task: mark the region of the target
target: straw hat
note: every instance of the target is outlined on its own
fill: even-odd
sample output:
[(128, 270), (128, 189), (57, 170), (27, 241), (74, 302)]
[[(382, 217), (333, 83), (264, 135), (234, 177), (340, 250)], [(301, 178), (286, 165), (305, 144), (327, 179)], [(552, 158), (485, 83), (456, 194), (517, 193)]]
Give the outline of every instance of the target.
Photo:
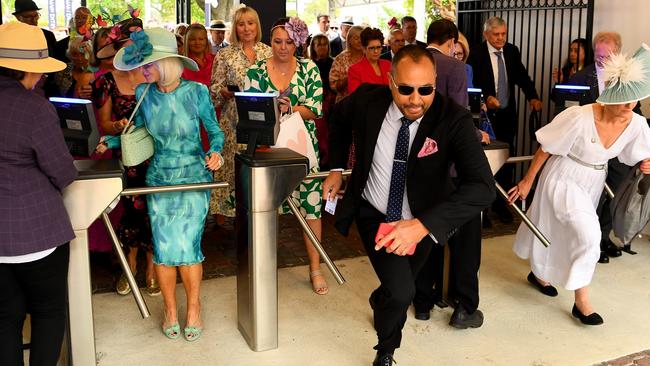
[(126, 71), (135, 69), (146, 64), (170, 57), (176, 57), (180, 59), (186, 68), (197, 72), (199, 68), (195, 61), (187, 57), (178, 54), (176, 39), (174, 34), (162, 28), (152, 28), (142, 31), (133, 32), (130, 37), (133, 43), (128, 46), (121, 49), (116, 54), (113, 62), (116, 69)]
[(22, 23), (16, 22), (11, 22), (0, 25), (0, 67), (26, 72), (41, 73), (48, 73), (63, 70), (66, 66), (66, 64), (53, 58), (49, 57), (47, 43), (43, 32), (40, 28)]
[(210, 23), (209, 29), (212, 30), (223, 30), (225, 31), (229, 29), (223, 20), (212, 20)]
[(611, 56), (604, 66), (604, 75), (606, 87), (596, 102), (603, 104), (625, 104), (641, 100), (650, 96), (650, 48), (644, 43), (634, 54), (630, 59), (623, 54), (616, 54)]

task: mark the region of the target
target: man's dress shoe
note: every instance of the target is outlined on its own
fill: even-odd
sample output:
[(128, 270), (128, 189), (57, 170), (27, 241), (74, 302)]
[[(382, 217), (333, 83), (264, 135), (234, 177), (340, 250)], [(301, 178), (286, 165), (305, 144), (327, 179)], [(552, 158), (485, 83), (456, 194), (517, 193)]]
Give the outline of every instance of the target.
[(372, 366), (391, 366), (396, 362), (393, 357), (393, 353), (388, 353), (381, 355), (378, 352), (373, 362)]
[(605, 251), (601, 251), (600, 253), (600, 257), (599, 258), (598, 263), (605, 264), (609, 263), (609, 256)]
[(600, 325), (604, 323), (603, 319), (598, 313), (594, 312), (586, 316), (580, 312), (580, 311), (574, 303), (574, 305), (572, 309), (572, 315), (576, 318), (580, 320), (582, 324), (595, 326), (596, 325)]
[(547, 285), (545, 286), (540, 283), (535, 276), (531, 270), (527, 278), (528, 282), (529, 282), (536, 287), (539, 291), (545, 295), (552, 297), (554, 297), (558, 295), (558, 293), (555, 287), (551, 285)]
[(610, 258), (611, 257), (619, 257), (623, 254), (622, 253), (621, 249), (609, 240), (608, 240), (604, 250)]
[(483, 314), (479, 309), (475, 310), (471, 315), (459, 304), (454, 311), (448, 324), (458, 329), (475, 328), (480, 327), (483, 323), (484, 318)]
[(415, 310), (415, 319), (419, 320), (426, 321), (430, 319), (430, 310), (416, 309)]

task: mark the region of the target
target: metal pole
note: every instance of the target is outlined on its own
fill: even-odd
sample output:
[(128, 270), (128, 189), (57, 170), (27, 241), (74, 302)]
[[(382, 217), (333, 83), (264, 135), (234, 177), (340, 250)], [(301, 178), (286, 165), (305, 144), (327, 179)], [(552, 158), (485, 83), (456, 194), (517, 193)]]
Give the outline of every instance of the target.
[(606, 193), (609, 197), (611, 199), (613, 199), (615, 195), (613, 189), (612, 191), (611, 187), (606, 183), (605, 182), (604, 189)]
[[(545, 247), (549, 247), (550, 243), (548, 240), (539, 230), (529, 219), (523, 211), (516, 205), (512, 204), (511, 206), (522, 220), (531, 230), (535, 235), (542, 243)], [(505, 190), (501, 186), (501, 185), (495, 182), (496, 187), (498, 191), (501, 195), (507, 202), (508, 196)]]
[(319, 253), (332, 274), (340, 286), (346, 282), (337, 267), (327, 254), (311, 229), (290, 196), (286, 201), (295, 217), (297, 218), (304, 231), (308, 236), (312, 243)]
[(128, 196), (145, 194), (160, 193), (183, 191), (194, 190), (210, 189), (219, 188), (225, 188), (229, 186), (227, 182), (220, 182), (216, 183), (202, 183), (186, 184), (170, 186), (158, 186), (135, 188), (129, 188), (124, 190), (119, 194), (122, 196)]
[(150, 314), (149, 310), (144, 300), (134, 277), (122, 248), (122, 246), (113, 228), (108, 215), (106, 212), (102, 212), (102, 218), (113, 243), (125, 275), (131, 288), (135, 301), (143, 318), (148, 318)]

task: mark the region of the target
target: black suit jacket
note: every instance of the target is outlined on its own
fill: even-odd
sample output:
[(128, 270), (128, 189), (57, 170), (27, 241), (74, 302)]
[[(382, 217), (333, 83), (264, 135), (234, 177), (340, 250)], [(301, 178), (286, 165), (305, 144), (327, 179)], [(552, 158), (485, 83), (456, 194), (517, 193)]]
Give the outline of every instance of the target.
[(340, 54), (343, 50), (341, 37), (340, 36), (330, 41), (330, 54), (332, 58), (333, 58)]
[(388, 51), (383, 53), (380, 55), (380, 59), (389, 60), (387, 61), (392, 61), (392, 54), (390, 48)]
[[(535, 99), (539, 99), (535, 86), (521, 60), (521, 55), (518, 48), (507, 42), (503, 48), (503, 56), (505, 64), (509, 87), (509, 106), (515, 106), (515, 94), (514, 86), (517, 85), (521, 88), (525, 95), (527, 100)], [(492, 65), (486, 41), (484, 42), (471, 51), (468, 63), (472, 66), (474, 74), (473, 79), (473, 85), (477, 88), (481, 88), (485, 99), (489, 96), (496, 96), (496, 87), (494, 78)]]
[[(472, 117), (468, 111), (436, 92), (433, 103), (422, 119), (410, 151), (407, 166), (407, 196), (411, 211), (438, 240), (442, 246), (456, 229), (490, 205), (495, 197), (495, 184), (485, 154), (475, 135)], [(356, 92), (339, 102), (330, 118), (330, 168), (346, 168), (349, 148), (354, 134), (356, 163), (346, 189), (345, 196), (336, 212), (336, 228), (346, 236), (362, 200), (361, 196), (370, 172), (375, 147), (382, 123), (393, 100), (388, 86), (363, 84)], [(417, 157), (427, 137), (436, 140), (438, 151), (425, 157)], [(452, 184), (449, 174), (449, 165), (455, 162), (459, 183), (456, 187)], [(424, 240), (433, 241), (427, 236)]]

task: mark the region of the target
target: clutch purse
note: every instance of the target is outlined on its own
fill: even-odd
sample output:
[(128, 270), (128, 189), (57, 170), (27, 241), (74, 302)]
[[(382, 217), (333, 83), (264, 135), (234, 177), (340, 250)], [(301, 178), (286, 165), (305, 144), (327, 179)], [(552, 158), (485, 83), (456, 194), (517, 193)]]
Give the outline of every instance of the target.
[(154, 150), (154, 144), (153, 139), (145, 127), (135, 127), (132, 120), (146, 94), (147, 94), (150, 84), (148, 84), (145, 89), (142, 95), (138, 101), (132, 113), (128, 123), (123, 130), (120, 137), (122, 157), (122, 161), (123, 165), (128, 167), (138, 165), (153, 156)]

